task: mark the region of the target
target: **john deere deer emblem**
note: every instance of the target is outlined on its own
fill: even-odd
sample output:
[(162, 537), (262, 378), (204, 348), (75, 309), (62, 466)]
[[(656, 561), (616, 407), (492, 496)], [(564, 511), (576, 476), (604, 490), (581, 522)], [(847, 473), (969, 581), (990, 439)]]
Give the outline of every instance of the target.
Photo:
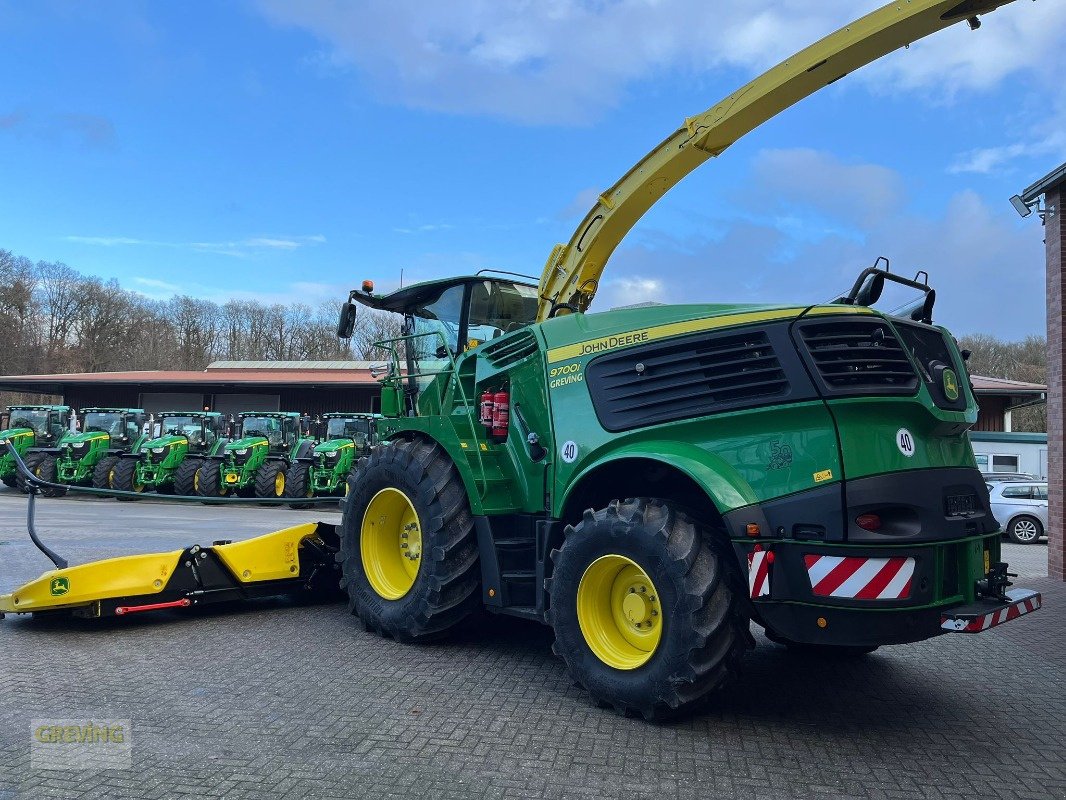
[(50, 592), (52, 596), (61, 596), (67, 594), (69, 591), (69, 580), (65, 577), (58, 577), (52, 579), (50, 583)]
[(952, 370), (948, 369), (943, 372), (943, 386), (945, 395), (949, 401), (957, 400), (959, 396), (959, 391), (956, 373)]

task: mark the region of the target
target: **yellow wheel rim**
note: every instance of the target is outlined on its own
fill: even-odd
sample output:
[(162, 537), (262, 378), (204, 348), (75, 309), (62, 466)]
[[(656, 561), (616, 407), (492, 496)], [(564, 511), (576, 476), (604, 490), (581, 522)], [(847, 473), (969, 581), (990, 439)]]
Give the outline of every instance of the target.
[(394, 488), (387, 488), (379, 491), (370, 501), (362, 521), (360, 545), (363, 567), (372, 588), (381, 597), (388, 600), (399, 600), (411, 590), (417, 577), (422, 553), (422, 540), (418, 515), (406, 493)]
[(280, 471), (276, 474), (274, 484), (275, 496), (280, 497), (284, 496), (285, 484), (285, 476), (284, 472)]
[(591, 563), (582, 576), (577, 593), (577, 613), (579, 625), (586, 643), (595, 655), (608, 666), (621, 670), (630, 670), (640, 667), (652, 657), (660, 642), (663, 618), (661, 600), (648, 574), (634, 561), (624, 556), (611, 554), (600, 557)]
[(199, 491), (200, 480), (199, 477), (199, 473), (198, 471), (194, 474), (193, 481), (193, 485), (194, 491)]

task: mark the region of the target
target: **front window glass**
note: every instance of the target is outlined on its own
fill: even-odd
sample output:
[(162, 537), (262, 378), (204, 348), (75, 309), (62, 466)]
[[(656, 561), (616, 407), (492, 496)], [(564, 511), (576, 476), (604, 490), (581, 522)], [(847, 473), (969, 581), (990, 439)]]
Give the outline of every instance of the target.
[(415, 358), (436, 360), (448, 358), (442, 348), (446, 346), (453, 354), (458, 352), (458, 338), (461, 319), (464, 286), (458, 285), (448, 289), (434, 302), (413, 312), (414, 332), (419, 337), (411, 343), (415, 349)]
[(216, 436), (213, 430), (204, 424), (203, 418), (191, 416), (168, 416), (163, 418), (161, 428), (161, 435), (178, 435), (185, 436), (193, 447), (206, 443), (213, 444), (216, 440)]
[(448, 289), (435, 302), (415, 311), (412, 317), (412, 337), (408, 342), (417, 377), (415, 378), (419, 392), (423, 391), (436, 376), (450, 367), (449, 352), (453, 355), (459, 352), (458, 344), (461, 321), (464, 285), (457, 285)]
[(472, 285), (469, 312), (467, 339), (468, 346), (472, 347), (532, 323), (536, 317), (538, 301), (537, 288), (507, 281), (483, 280)]
[(1048, 488), (1046, 484), (1033, 487), (1033, 499), (1048, 501)]
[(41, 436), (48, 436), (50, 433), (48, 422), (48, 412), (45, 410), (14, 409), (11, 413), (10, 428), (28, 428), (33, 430), (36, 435)]
[(256, 437), (266, 438), (272, 445), (281, 443), (282, 437), (280, 421), (276, 418), (263, 416), (249, 416), (242, 419), (241, 438)]
[(370, 421), (366, 419), (348, 419), (332, 418), (328, 420), (327, 429), (327, 439), (348, 438), (355, 438), (361, 435), (365, 439), (369, 433), (370, 427)]
[(123, 436), (123, 414), (116, 412), (90, 412), (85, 415), (84, 426), (83, 430), (86, 432), (101, 432), (116, 436)]

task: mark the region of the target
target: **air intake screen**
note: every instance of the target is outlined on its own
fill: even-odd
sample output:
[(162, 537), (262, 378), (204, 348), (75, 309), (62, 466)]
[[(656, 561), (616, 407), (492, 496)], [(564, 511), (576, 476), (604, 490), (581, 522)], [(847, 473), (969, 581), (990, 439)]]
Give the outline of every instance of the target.
[(799, 325), (799, 335), (811, 363), (828, 392), (832, 394), (872, 393), (877, 394), (912, 394), (917, 390), (918, 378), (908, 356), (887, 323), (872, 319), (848, 319), (813, 322), (804, 322)]
[(786, 400), (790, 397), (790, 381), (764, 328), (745, 332), (724, 334), (701, 334), (630, 349), (598, 358), (588, 365), (586, 379), (598, 417), (606, 430), (616, 431)]
[(523, 331), (514, 335), (505, 337), (487, 347), (484, 351), (484, 355), (495, 369), (504, 369), (537, 351), (537, 344), (534, 334), (528, 331)]

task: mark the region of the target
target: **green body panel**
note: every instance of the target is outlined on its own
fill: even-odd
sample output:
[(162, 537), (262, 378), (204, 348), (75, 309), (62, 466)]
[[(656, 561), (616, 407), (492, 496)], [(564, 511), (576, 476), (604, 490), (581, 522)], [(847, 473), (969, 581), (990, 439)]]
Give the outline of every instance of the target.
[[(107, 433), (89, 432), (66, 436), (61, 443), (57, 460), (57, 482), (65, 484), (75, 485), (89, 483), (92, 478), (93, 471), (100, 460), (113, 451), (111, 438)], [(132, 440), (131, 444), (122, 452), (139, 453), (147, 437), (142, 435)]]
[[(269, 443), (267, 439), (259, 437), (247, 437), (232, 442), (225, 446), (224, 453), (224, 460), (221, 465), (221, 481), (223, 486), (230, 489), (243, 489), (249, 487), (254, 481), (256, 472), (266, 460), (270, 452)], [(237, 463), (238, 450), (248, 450), (247, 459), (242, 463)]]
[[(369, 452), (369, 448), (358, 448), (353, 440), (347, 439), (328, 440), (319, 444), (314, 448), (309, 473), (310, 486), (314, 494), (331, 494), (340, 490), (356, 460)], [(339, 454), (336, 463), (332, 466), (328, 463), (335, 452)]]
[[(25, 411), (34, 414), (43, 412), (55, 414), (58, 437), (54, 444), (58, 445), (71, 434), (68, 427), (70, 410), (69, 406), (55, 405), (17, 405), (9, 407), (9, 415), (12, 420), (19, 420), (18, 411)], [(24, 459), (28, 451), (38, 445), (37, 436), (33, 428), (13, 425), (8, 428), (0, 431), (0, 441), (9, 441), (14, 447), (19, 457)], [(0, 480), (9, 483), (13, 481), (17, 471), (15, 460), (4, 447), (0, 454)]]
[[(254, 484), (256, 473), (269, 457), (280, 458), (290, 465), (300, 448), (304, 443), (313, 443), (313, 439), (305, 438), (298, 439), (293, 446), (272, 450), (267, 439), (260, 437), (246, 437), (225, 445), (223, 452), (223, 460), (220, 466), (222, 486), (228, 489), (245, 489)], [(242, 463), (237, 463), (238, 450), (248, 449), (247, 459)]]
[[(137, 465), (135, 481), (147, 489), (158, 489), (173, 485), (174, 474), (188, 456), (215, 456), (225, 447), (227, 439), (219, 438), (205, 450), (191, 450), (188, 438), (183, 435), (169, 434), (144, 443), (140, 450), (142, 456)], [(162, 448), (162, 453), (154, 452)]]
[(382, 418), (380, 414), (332, 412), (323, 416), (326, 423), (325, 439), (315, 446), (308, 460), (308, 487), (314, 495), (341, 494), (345, 488), (347, 478), (356, 460), (369, 454), (375, 443), (376, 422)]
[[(23, 457), (28, 449), (34, 446), (35, 436), (33, 429), (23, 428), (12, 428), (0, 431), (0, 441), (9, 441), (14, 447), (19, 456)], [(16, 465), (14, 457), (4, 448), (0, 455), (0, 479), (13, 477), (16, 472)]]

